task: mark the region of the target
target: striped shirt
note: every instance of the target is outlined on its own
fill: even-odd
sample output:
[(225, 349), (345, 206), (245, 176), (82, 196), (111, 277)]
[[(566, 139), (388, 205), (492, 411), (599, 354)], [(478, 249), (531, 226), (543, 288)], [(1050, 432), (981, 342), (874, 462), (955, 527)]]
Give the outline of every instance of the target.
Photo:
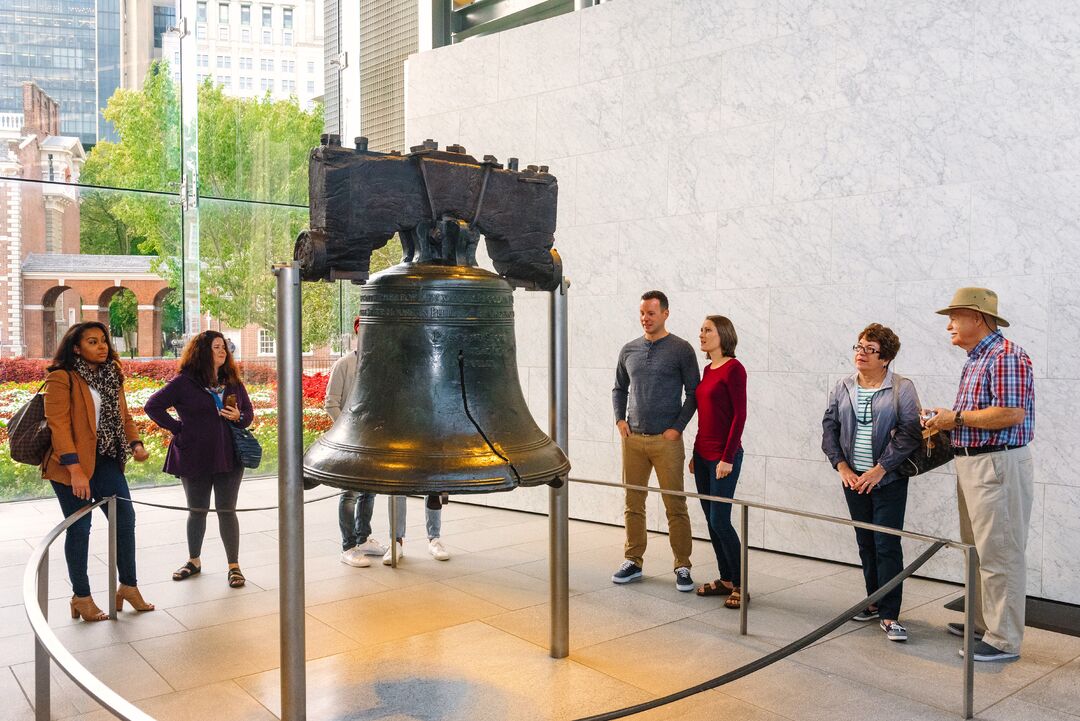
[(882, 389), (878, 388), (864, 388), (860, 386), (857, 390), (856, 409), (856, 425), (853, 451), (852, 466), (855, 471), (862, 473), (871, 469), (875, 464), (872, 441), (873, 435), (873, 419), (872, 404), (874, 396)]
[(968, 353), (953, 409), (957, 411), (977, 410), (989, 407), (1023, 408), (1025, 412), (1024, 420), (1019, 424), (999, 430), (980, 429), (964, 426), (952, 431), (952, 444), (958, 447), (975, 447), (993, 445), (1023, 446), (1033, 440), (1034, 412), (1034, 384), (1031, 360), (1022, 347), (1005, 338), (1000, 331), (995, 331), (984, 338)]

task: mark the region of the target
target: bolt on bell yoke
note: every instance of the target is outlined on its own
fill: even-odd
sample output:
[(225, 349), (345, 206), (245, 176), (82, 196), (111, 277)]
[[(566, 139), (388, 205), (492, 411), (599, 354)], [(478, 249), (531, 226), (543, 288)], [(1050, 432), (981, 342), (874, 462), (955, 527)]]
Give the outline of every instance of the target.
[[(312, 229), (301, 233), (294, 251), (306, 280), (350, 279), (363, 284), (359, 291), (358, 371), (339, 418), (308, 450), (304, 459), (305, 486), (324, 484), (343, 489), (392, 494), (482, 493), (564, 481), (571, 465), (563, 452), (534, 422), (521, 390), (517, 367), (512, 284), (549, 289), (561, 283), (561, 264), (552, 248), (557, 190), (555, 177), (533, 168), (524, 172), (504, 169), (491, 155), (478, 162), (455, 144), (440, 152), (434, 140), (413, 148), (408, 156), (369, 152), (364, 138), (353, 151), (328, 141), (312, 151), (310, 167)], [(397, 232), (404, 250), (402, 263), (368, 278), (371, 251), (384, 245)], [(482, 236), (499, 275), (476, 267), (476, 250)]]

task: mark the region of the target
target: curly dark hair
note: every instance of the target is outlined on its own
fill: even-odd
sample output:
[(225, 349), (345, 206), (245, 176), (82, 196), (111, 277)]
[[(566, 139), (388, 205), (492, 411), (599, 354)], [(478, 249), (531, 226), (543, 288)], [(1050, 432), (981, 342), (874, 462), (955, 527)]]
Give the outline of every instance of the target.
[[(216, 331), (208, 330), (201, 333), (190, 340), (182, 353), (179, 369), (181, 373), (187, 373), (204, 385), (208, 387), (220, 384), (230, 384), (237, 385), (241, 382), (238, 368), (231, 352), (228, 341), (222, 334)], [(224, 363), (219, 369), (215, 379), (213, 372), (214, 367), (212, 345), (213, 341), (219, 338), (225, 343), (226, 359)]]
[(892, 329), (879, 323), (870, 323), (859, 335), (859, 341), (865, 340), (878, 343), (880, 349), (879, 358), (887, 363), (891, 362), (897, 355), (901, 347), (900, 339)]
[(106, 325), (97, 321), (89, 321), (76, 324), (68, 328), (68, 329), (58, 344), (53, 357), (47, 367), (48, 372), (62, 369), (69, 370), (73, 367), (77, 355), (74, 350), (81, 342), (83, 336), (87, 330), (94, 328), (101, 330), (104, 335), (106, 344), (109, 349), (109, 360), (119, 365), (120, 358), (111, 341), (110, 331)]

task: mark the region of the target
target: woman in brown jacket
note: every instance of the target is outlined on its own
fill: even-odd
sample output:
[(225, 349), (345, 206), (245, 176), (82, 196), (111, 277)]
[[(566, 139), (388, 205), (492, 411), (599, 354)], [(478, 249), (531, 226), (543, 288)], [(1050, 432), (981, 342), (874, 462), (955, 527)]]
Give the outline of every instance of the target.
[[(123, 469), (128, 455), (141, 462), (149, 458), (127, 408), (119, 359), (110, 342), (107, 327), (100, 322), (84, 322), (71, 327), (61, 340), (46, 377), (45, 410), (53, 446), (42, 468), (42, 477), (50, 481), (66, 518), (94, 501), (114, 495), (123, 499), (131, 499)], [(66, 530), (65, 555), (74, 594), (70, 603), (72, 618), (101, 622), (108, 617), (91, 598), (87, 569), (91, 516), (85, 515)], [(116, 594), (117, 607), (121, 611), (126, 600), (136, 611), (152, 611), (155, 607), (143, 599), (137, 587), (135, 557), (135, 513), (131, 503), (122, 501), (117, 504), (117, 563), (120, 584)], [(101, 508), (108, 515), (107, 505)]]

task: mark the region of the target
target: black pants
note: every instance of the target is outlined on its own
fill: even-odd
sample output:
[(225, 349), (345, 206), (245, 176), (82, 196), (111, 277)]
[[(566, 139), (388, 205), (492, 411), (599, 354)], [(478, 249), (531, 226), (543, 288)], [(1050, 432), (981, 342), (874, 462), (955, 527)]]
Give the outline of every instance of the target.
[[(186, 476), (181, 478), (189, 508), (209, 508), (212, 491), (220, 533), (226, 553), (228, 563), (238, 563), (239, 535), (239, 526), (236, 514), (221, 511), (235, 511), (244, 470), (242, 466), (238, 465), (232, 471), (194, 476)], [(200, 558), (206, 525), (206, 512), (189, 512), (187, 523), (187, 538), (190, 558)]]
[[(878, 487), (867, 494), (860, 494), (844, 486), (844, 491), (852, 520), (898, 529), (903, 528), (909, 479), (898, 479), (882, 487)], [(856, 528), (855, 532), (868, 596), (875, 592), (903, 569), (903, 555), (900, 536), (892, 535)], [(898, 620), (902, 601), (902, 583), (878, 602), (879, 615), (883, 619)]]
[[(710, 539), (716, 557), (721, 580), (728, 581), (737, 587), (741, 587), (740, 540), (730, 520), (731, 504), (701, 499), (701, 504), (707, 523)], [(695, 452), (693, 456), (695, 481), (698, 493), (733, 498), (741, 470), (744, 452), (741, 448), (736, 452), (732, 465), (732, 471), (724, 478), (716, 478), (717, 461), (708, 461)]]

